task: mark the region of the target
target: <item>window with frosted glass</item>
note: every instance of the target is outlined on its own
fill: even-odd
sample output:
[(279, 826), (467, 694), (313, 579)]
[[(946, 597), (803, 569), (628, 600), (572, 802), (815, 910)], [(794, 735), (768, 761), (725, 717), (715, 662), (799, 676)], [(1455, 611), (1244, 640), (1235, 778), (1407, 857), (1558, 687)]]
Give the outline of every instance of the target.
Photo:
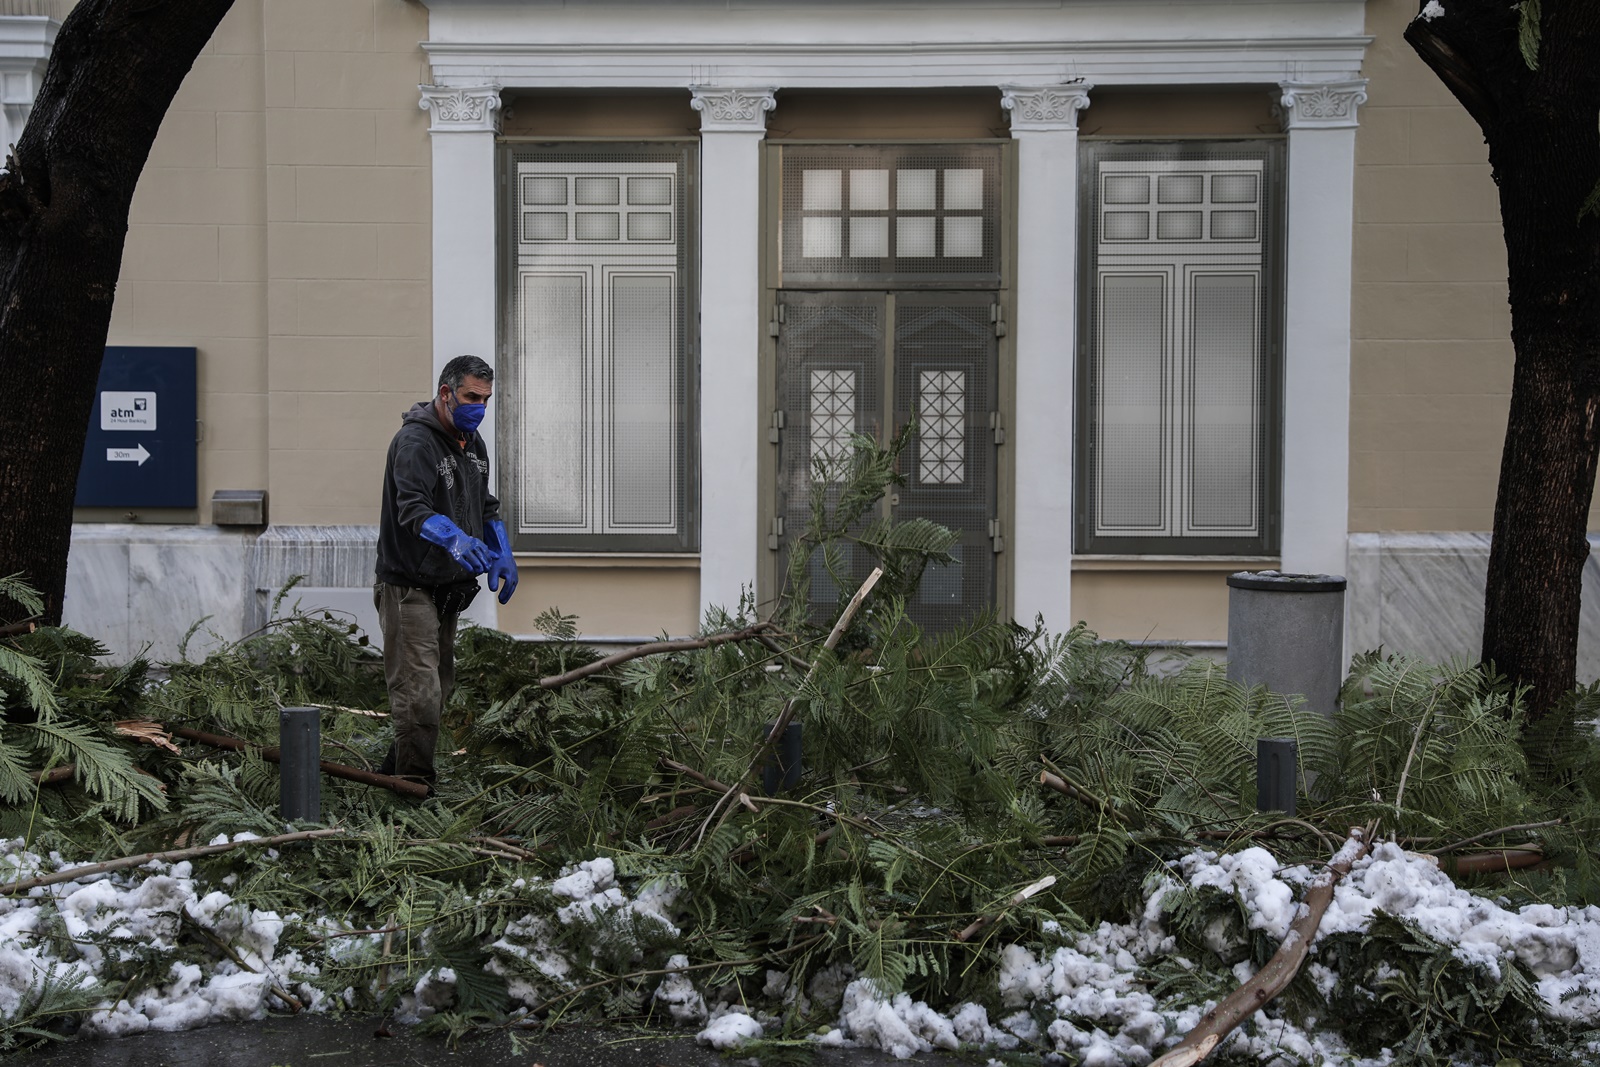
[(1280, 184), (1279, 145), (1271, 142), (1139, 144), (1086, 141), (1082, 163), (1082, 333), (1079, 346), (1078, 551), (1090, 553), (1251, 554), (1276, 552), (1279, 537), (1277, 511), (1280, 270), (1276, 246)]
[(694, 548), (692, 514), (689, 352), (689, 150), (685, 145), (512, 147), (507, 154), (508, 245), (507, 374), (502, 374), (503, 511), (520, 547), (531, 549), (604, 549), (665, 550)]

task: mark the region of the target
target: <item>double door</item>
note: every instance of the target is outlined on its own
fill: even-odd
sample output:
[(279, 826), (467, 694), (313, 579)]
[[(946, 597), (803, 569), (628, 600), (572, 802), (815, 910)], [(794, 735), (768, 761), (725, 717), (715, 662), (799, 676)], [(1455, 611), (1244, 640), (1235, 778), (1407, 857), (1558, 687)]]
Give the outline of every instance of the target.
[[(997, 447), (1003, 439), (997, 360), (997, 337), (1003, 330), (998, 296), (991, 292), (782, 291), (778, 294), (774, 324), (777, 335), (773, 439), (777, 444), (777, 502), (768, 548), (777, 550), (780, 582), (810, 517), (814, 486), (820, 481), (830, 508), (835, 507), (856, 434), (865, 434), (886, 445), (901, 428), (916, 422), (897, 464), (904, 483), (890, 490), (876, 513), (900, 522), (922, 517), (958, 533), (951, 563), (929, 566), (906, 611), (925, 632), (947, 631), (995, 605), (997, 557), (1004, 544), (997, 513)], [(842, 586), (858, 583), (872, 568), (872, 557), (858, 545), (847, 543), (832, 562), (818, 550), (806, 563), (812, 617), (824, 622), (836, 608)]]

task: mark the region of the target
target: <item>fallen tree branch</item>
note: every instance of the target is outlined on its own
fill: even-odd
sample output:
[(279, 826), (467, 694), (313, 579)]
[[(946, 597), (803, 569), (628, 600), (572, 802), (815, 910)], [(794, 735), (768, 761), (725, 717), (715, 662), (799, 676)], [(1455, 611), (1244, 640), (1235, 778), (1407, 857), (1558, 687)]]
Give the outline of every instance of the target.
[(263, 838), (254, 838), (160, 852), (150, 852), (87, 865), (59, 870), (50, 874), (0, 885), (0, 896), (15, 895), (37, 887), (70, 881), (85, 877), (139, 866), (154, 861), (175, 862), (213, 855), (244, 846), (269, 847), (345, 834), (344, 828), (329, 828), (295, 832)]
[[(179, 909), (179, 918), (188, 923), (240, 968), (250, 973), (259, 974), (260, 970), (245, 961), (233, 947), (194, 917), (185, 905)], [(270, 992), (284, 1002), (297, 1014), (304, 1009), (304, 1003), (280, 985), (273, 983), (269, 988)]]
[(1489, 838), (1506, 834), (1523, 832), (1551, 827), (1565, 823), (1567, 821), (1564, 817), (1546, 821), (1511, 825), (1480, 833), (1456, 841), (1436, 849), (1429, 850), (1428, 855), (1442, 855)]
[(1117, 814), (1112, 805), (1084, 789), (1048, 771), (1041, 771), (1039, 777), (1040, 783), (1056, 791), (1080, 801), (1107, 818), (1117, 819)]
[(1544, 861), (1545, 857), (1540, 849), (1497, 849), (1490, 851), (1470, 854), (1462, 856), (1444, 857), (1446, 871), (1459, 875), (1504, 872), (1532, 867)]
[[(362, 784), (389, 789), (395, 792), (419, 798), (427, 798), (430, 789), (426, 784), (321, 760), (318, 765), (324, 774)], [(238, 751), (254, 751), (264, 759), (275, 763), (281, 761), (280, 749), (274, 746), (262, 746), (240, 739), (177, 726), (170, 728), (173, 735), (215, 747)]]
[(1333, 857), (1323, 877), (1307, 891), (1304, 901), (1305, 909), (1291, 924), (1287, 934), (1274, 955), (1257, 974), (1205, 1014), (1179, 1044), (1154, 1061), (1149, 1067), (1190, 1067), (1206, 1059), (1234, 1029), (1284, 990), (1291, 982), (1304, 962), (1322, 919), (1332, 900), (1335, 886), (1367, 851), (1367, 834), (1361, 828), (1352, 828), (1347, 840)]
[(626, 662), (647, 656), (707, 648), (722, 644), (755, 639), (774, 626), (769, 622), (761, 622), (745, 629), (712, 635), (705, 638), (661, 641), (638, 645), (560, 674), (542, 678), (538, 684), (545, 689), (557, 689), (578, 680), (599, 673)]
[(1020, 905), (1033, 896), (1053, 886), (1057, 880), (1054, 875), (1048, 875), (1032, 883), (1012, 896), (1006, 906), (994, 915), (981, 916), (975, 921), (953, 936), (957, 942), (966, 942), (999, 919), (1010, 908)]
[(8, 637), (31, 633), (37, 630), (38, 624), (33, 620), (40, 617), (36, 615), (18, 622), (0, 626), (0, 637)]

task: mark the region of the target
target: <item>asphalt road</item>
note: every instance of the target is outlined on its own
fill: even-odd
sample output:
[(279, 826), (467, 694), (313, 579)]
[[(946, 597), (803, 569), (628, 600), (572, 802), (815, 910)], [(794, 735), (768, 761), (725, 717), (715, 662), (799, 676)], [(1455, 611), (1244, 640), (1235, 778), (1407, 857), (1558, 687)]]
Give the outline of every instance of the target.
[[(149, 1034), (123, 1039), (63, 1043), (11, 1060), (20, 1067), (297, 1067), (571, 1067), (721, 1067), (765, 1061), (771, 1067), (793, 1067), (806, 1061), (805, 1050), (756, 1058), (734, 1054), (727, 1057), (699, 1046), (685, 1033), (582, 1029), (527, 1035), (521, 1052), (514, 1051), (509, 1035), (500, 1034), (464, 1042), (453, 1049), (441, 1039), (415, 1036), (401, 1028), (389, 1027), (392, 1036), (378, 1037), (379, 1020), (307, 1018), (272, 1018), (261, 1022), (218, 1025), (188, 1032)], [(821, 1049), (809, 1061), (817, 1067), (882, 1067), (904, 1063), (885, 1054)], [(986, 1062), (983, 1056), (926, 1055), (912, 1061), (919, 1067), (968, 1067)]]

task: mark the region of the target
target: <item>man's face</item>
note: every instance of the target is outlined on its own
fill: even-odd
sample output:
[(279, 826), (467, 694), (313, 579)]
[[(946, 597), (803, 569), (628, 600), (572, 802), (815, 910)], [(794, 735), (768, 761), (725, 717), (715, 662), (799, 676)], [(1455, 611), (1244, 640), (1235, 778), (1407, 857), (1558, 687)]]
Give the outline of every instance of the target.
[(454, 391), (454, 397), (450, 396), (452, 391), (448, 385), (440, 384), (438, 398), (443, 409), (443, 416), (449, 427), (454, 429), (453, 410), (460, 404), (487, 404), (492, 397), (493, 383), (476, 376), (468, 375), (463, 378), (461, 386)]

